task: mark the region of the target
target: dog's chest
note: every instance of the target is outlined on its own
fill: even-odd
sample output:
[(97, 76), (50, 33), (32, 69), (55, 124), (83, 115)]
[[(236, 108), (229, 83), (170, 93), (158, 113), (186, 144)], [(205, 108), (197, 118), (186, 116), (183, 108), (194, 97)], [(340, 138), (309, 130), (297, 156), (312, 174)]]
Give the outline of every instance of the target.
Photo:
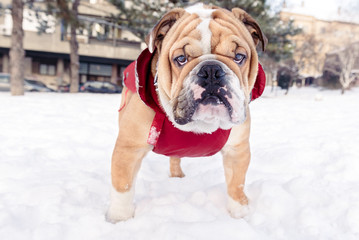
[(227, 141), (231, 130), (224, 130), (220, 129), (210, 134), (198, 134), (191, 132), (184, 132), (173, 126), (173, 125), (163, 113), (157, 112), (152, 124), (148, 139), (148, 143), (154, 146), (153, 151), (159, 154), (175, 157), (197, 157), (210, 156), (215, 154), (221, 150)]

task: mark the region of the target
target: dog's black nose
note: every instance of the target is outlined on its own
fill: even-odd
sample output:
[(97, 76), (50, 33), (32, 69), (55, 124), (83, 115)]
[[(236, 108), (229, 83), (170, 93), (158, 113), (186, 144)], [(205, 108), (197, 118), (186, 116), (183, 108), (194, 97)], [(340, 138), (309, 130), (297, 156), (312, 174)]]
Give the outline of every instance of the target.
[(215, 64), (212, 64), (208, 65), (204, 65), (197, 74), (200, 86), (205, 87), (208, 85), (217, 85), (221, 87), (224, 87), (224, 76), (226, 75), (222, 68), (219, 65)]

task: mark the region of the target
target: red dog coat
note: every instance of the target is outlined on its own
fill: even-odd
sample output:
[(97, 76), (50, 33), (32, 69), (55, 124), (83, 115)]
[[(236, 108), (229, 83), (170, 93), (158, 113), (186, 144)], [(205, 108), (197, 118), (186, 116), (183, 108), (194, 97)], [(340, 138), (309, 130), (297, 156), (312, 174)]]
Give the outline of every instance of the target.
[[(136, 62), (131, 63), (124, 71), (124, 83), (128, 89), (133, 92), (137, 92), (144, 103), (155, 111), (155, 116), (151, 126), (147, 142), (155, 147), (153, 149), (154, 152), (168, 156), (177, 157), (194, 157), (211, 156), (221, 150), (227, 141), (230, 133), (230, 129), (228, 130), (219, 129), (210, 134), (200, 134), (182, 131), (175, 127), (166, 115), (159, 102), (155, 87), (154, 79), (151, 73), (150, 65), (153, 55), (146, 48), (138, 58)], [(263, 92), (265, 85), (265, 74), (260, 64), (259, 66), (258, 75), (252, 92), (252, 96), (251, 100), (258, 98)], [(136, 76), (137, 80), (138, 87), (136, 87)]]

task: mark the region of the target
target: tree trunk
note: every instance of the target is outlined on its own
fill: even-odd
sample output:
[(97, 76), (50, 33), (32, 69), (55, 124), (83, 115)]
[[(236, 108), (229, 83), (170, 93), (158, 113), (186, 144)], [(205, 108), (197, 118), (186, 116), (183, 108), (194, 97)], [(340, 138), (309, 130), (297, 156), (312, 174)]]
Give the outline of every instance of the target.
[(75, 0), (73, 3), (72, 8), (73, 19), (70, 23), (70, 28), (71, 36), (69, 44), (70, 42), (70, 74), (71, 78), (70, 91), (71, 93), (75, 93), (79, 91), (79, 55), (78, 53), (79, 47), (76, 36), (76, 31), (78, 23), (77, 20), (78, 12), (79, 0)]
[(24, 34), (22, 26), (23, 18), (23, 4), (22, 0), (12, 0), (12, 17), (13, 23), (11, 40), (10, 61), (10, 67), (11, 79), (10, 81), (11, 95), (16, 96), (20, 95), (24, 95), (24, 57), (23, 40)]
[(342, 96), (344, 94), (346, 90), (350, 89), (350, 85), (351, 81), (352, 81), (350, 76), (350, 72), (352, 68), (351, 66), (349, 69), (347, 69), (343, 67), (342, 72), (340, 76), (339, 81), (342, 87), (341, 92)]
[(71, 64), (70, 71), (71, 78), (70, 91), (71, 93), (75, 93), (79, 91), (79, 59), (78, 48), (79, 50), (78, 43), (76, 37), (76, 29), (77, 28), (72, 25), (71, 26), (71, 38), (69, 44), (70, 42), (70, 60)]

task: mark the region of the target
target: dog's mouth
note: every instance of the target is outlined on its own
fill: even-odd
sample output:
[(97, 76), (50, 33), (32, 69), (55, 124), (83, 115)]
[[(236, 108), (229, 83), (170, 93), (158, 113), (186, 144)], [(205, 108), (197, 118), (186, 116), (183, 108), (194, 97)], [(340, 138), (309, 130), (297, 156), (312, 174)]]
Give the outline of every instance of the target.
[(208, 122), (218, 119), (223, 119), (230, 120), (233, 111), (233, 107), (229, 101), (227, 96), (219, 94), (202, 94), (203, 98), (195, 99), (180, 98), (174, 108), (174, 119), (178, 125), (184, 125), (195, 120), (200, 120)]
[(232, 109), (233, 109), (231, 105), (226, 97), (222, 95), (210, 94), (209, 94), (203, 98), (204, 99), (200, 101), (199, 104), (207, 105), (211, 105), (215, 106), (220, 105), (224, 105), (227, 109), (230, 115), (232, 113)]
[(201, 104), (206, 105), (210, 104), (213, 105), (217, 105), (224, 104), (223, 98), (219, 96), (214, 95), (210, 95), (206, 97), (201, 101)]

